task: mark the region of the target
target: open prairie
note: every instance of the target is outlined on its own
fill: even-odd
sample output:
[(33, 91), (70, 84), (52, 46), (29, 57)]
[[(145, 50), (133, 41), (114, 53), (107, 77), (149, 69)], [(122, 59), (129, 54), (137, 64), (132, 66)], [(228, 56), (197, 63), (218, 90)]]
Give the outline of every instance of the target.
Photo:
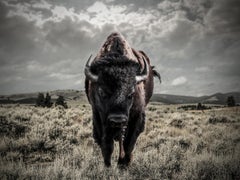
[(131, 166), (124, 170), (117, 167), (118, 149), (118, 144), (115, 142), (115, 148), (112, 160), (112, 167), (108, 168), (104, 167), (100, 150), (93, 140), (92, 135), (91, 107), (87, 104), (75, 103), (71, 103), (71, 107), (67, 109), (60, 107), (46, 108), (42, 108), (26, 105), (1, 105), (0, 110), (0, 179), (240, 179), (240, 107), (226, 108), (222, 108), (200, 111), (193, 110), (188, 112), (177, 108), (181, 105), (163, 105), (151, 103), (147, 108), (145, 131), (140, 135), (134, 151), (134, 158)]

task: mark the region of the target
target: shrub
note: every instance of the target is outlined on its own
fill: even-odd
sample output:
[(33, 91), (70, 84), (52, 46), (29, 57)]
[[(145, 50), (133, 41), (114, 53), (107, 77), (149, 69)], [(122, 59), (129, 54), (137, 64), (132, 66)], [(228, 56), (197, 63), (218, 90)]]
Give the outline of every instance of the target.
[(236, 105), (235, 100), (233, 96), (229, 96), (227, 99), (227, 105), (230, 107), (234, 107)]
[(178, 119), (173, 119), (170, 123), (170, 125), (178, 128), (183, 128), (185, 125), (183, 121), (184, 120)]
[(147, 109), (150, 111), (156, 111), (158, 109), (156, 107), (152, 106), (151, 106)]
[(223, 116), (218, 116), (216, 117), (215, 115), (214, 117), (210, 117), (208, 120), (208, 122), (212, 124), (221, 123), (229, 123), (234, 122), (227, 117)]
[(49, 93), (47, 93), (45, 98), (44, 99), (44, 94), (43, 93), (39, 93), (36, 101), (36, 106), (39, 107), (46, 107), (50, 108), (53, 104), (51, 101), (51, 95), (50, 97)]
[(39, 93), (36, 101), (36, 106), (40, 107), (44, 107), (45, 106), (45, 102), (44, 95), (43, 93)]
[(21, 123), (14, 121), (9, 121), (9, 120), (5, 118), (6, 119), (1, 119), (0, 124), (0, 132), (1, 136), (2, 134), (12, 137), (19, 137), (24, 135), (29, 129), (27, 126)]
[(47, 93), (45, 99), (45, 103), (43, 104), (47, 107), (51, 107), (53, 104), (51, 101), (51, 95), (50, 97), (49, 93)]
[(58, 95), (58, 99), (57, 99), (55, 104), (56, 106), (59, 105), (65, 107), (63, 108), (68, 108), (68, 106), (66, 102), (65, 101), (64, 97), (60, 95), (59, 97)]

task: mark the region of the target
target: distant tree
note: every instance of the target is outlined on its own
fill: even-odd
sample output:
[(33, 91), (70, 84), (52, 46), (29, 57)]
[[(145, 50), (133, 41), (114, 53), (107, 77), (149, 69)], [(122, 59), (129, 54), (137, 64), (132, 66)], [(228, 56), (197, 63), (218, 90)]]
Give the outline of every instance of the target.
[(64, 97), (60, 95), (59, 97), (58, 95), (58, 99), (57, 99), (55, 104), (56, 106), (59, 105), (63, 106), (64, 108), (68, 108), (67, 103), (65, 101)]
[(43, 107), (45, 106), (44, 94), (43, 93), (39, 93), (36, 101), (36, 106)]
[(227, 99), (227, 105), (230, 107), (232, 107), (236, 105), (235, 102), (235, 100), (233, 96), (229, 96)]
[(198, 103), (197, 106), (197, 110), (203, 110), (203, 107), (201, 103)]
[(44, 103), (46, 107), (51, 107), (53, 103), (51, 101), (51, 95), (50, 97), (49, 93), (47, 93), (45, 98), (45, 102)]

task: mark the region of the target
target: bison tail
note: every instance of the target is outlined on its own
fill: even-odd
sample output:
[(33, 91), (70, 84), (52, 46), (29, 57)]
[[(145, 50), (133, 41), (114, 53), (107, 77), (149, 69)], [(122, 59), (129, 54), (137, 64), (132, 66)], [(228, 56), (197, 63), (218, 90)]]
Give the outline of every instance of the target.
[(153, 76), (158, 78), (161, 84), (162, 80), (161, 82), (161, 76), (159, 72), (156, 72), (158, 71), (154, 69), (154, 66), (150, 67), (152, 68)]

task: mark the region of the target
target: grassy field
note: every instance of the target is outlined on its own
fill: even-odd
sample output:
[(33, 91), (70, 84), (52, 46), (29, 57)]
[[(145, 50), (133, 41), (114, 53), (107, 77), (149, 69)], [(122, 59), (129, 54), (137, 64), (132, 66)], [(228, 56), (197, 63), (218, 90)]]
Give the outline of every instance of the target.
[(140, 135), (134, 151), (134, 158), (130, 167), (123, 171), (117, 167), (118, 149), (117, 143), (115, 143), (115, 148), (112, 160), (112, 167), (108, 168), (104, 167), (100, 150), (94, 142), (92, 136), (91, 107), (87, 104), (73, 103), (69, 109), (64, 109), (60, 107), (46, 108), (40, 108), (24, 105), (1, 105), (0, 110), (0, 179), (240, 179), (240, 107), (214, 109), (202, 111), (186, 111), (177, 109), (178, 105), (166, 105), (150, 104), (147, 108), (147, 120), (145, 131)]

